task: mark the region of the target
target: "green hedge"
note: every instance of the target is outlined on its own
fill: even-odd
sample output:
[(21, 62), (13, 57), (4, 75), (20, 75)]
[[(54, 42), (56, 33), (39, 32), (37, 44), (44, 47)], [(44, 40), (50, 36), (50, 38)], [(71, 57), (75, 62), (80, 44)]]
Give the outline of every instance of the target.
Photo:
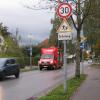
[(33, 64), (36, 65), (38, 65), (38, 62), (40, 58), (40, 55), (36, 55), (34, 58)]

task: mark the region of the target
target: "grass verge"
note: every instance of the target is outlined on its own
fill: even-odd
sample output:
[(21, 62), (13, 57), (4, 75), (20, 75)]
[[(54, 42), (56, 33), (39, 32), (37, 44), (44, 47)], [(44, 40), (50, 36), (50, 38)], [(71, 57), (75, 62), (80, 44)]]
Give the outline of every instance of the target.
[(39, 69), (37, 68), (36, 67), (31, 69), (30, 67), (24, 67), (26, 68), (21, 68), (20, 71), (22, 72), (26, 72), (31, 71)]
[(75, 91), (81, 84), (86, 78), (86, 75), (81, 75), (81, 77), (79, 78), (73, 78), (69, 80), (68, 79), (67, 85), (68, 83), (68, 90), (66, 94), (64, 92), (63, 85), (61, 85), (56, 88), (49, 93), (45, 96), (40, 97), (38, 100), (69, 100), (69, 99)]

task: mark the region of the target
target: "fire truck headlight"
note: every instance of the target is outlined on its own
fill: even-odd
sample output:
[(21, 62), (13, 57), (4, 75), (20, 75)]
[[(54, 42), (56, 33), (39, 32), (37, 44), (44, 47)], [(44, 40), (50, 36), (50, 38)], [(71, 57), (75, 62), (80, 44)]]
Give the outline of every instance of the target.
[(53, 64), (53, 60), (52, 61), (51, 59), (50, 64)]
[(41, 64), (41, 61), (39, 61), (38, 64)]

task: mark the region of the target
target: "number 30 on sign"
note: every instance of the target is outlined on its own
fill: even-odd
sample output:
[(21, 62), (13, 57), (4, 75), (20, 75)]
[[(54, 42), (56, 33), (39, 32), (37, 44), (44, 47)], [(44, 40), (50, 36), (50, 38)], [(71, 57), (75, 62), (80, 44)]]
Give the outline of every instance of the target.
[(69, 18), (71, 16), (72, 12), (72, 8), (70, 4), (68, 3), (61, 3), (58, 5), (57, 12), (58, 16), (62, 18)]

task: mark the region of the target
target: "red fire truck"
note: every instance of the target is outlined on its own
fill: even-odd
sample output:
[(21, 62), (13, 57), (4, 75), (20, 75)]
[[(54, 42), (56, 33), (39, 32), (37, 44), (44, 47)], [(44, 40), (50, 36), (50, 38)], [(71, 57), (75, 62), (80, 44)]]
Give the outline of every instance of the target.
[(63, 63), (63, 58), (62, 60), (63, 57), (61, 51), (60, 53), (60, 49), (59, 51), (57, 47), (51, 47), (49, 48), (42, 48), (41, 51), (41, 57), (38, 63), (40, 71), (41, 70), (44, 68), (51, 69), (56, 69), (61, 68), (61, 67)]

